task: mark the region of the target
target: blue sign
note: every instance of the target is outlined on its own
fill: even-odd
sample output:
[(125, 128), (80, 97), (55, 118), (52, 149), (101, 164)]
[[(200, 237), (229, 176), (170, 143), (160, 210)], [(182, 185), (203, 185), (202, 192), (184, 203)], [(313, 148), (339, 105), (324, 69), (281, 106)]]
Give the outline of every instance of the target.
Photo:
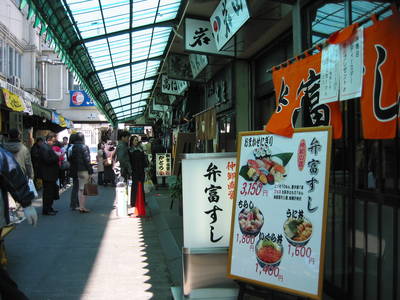
[(95, 106), (94, 102), (92, 101), (85, 91), (81, 90), (82, 91), (77, 91), (71, 90), (70, 93), (70, 107), (81, 107), (85, 106), (86, 107), (91, 106)]

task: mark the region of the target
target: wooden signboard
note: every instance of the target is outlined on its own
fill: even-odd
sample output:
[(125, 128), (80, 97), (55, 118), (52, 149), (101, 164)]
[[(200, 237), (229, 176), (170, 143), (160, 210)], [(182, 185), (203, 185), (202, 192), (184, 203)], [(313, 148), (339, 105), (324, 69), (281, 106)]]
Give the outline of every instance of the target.
[(233, 205), (228, 270), (228, 277), (268, 287), (285, 292), (315, 299), (321, 299), (323, 278), (329, 178), (331, 139), (331, 127), (320, 127), (297, 129), (291, 139), (262, 131), (256, 132), (244, 132), (239, 134), (237, 156), (235, 198)]

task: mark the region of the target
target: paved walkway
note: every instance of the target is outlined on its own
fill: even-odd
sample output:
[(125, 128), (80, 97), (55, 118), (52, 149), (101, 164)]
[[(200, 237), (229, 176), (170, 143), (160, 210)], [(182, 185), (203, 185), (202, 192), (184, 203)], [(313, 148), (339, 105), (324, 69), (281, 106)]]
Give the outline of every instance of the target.
[[(171, 299), (170, 286), (181, 277), (175, 274), (176, 280), (172, 280), (168, 268), (168, 264), (180, 268), (175, 254), (168, 255), (164, 250), (171, 247), (174, 254), (177, 248), (160, 233), (161, 219), (156, 217), (160, 212), (156, 198), (162, 196), (159, 190), (148, 196), (149, 205), (154, 211), (155, 216), (143, 219), (135, 218), (117, 218), (113, 207), (115, 188), (101, 187), (99, 196), (89, 197), (87, 207), (93, 211), (86, 215), (69, 209), (70, 189), (63, 193), (54, 206), (60, 212), (55, 216), (39, 216), (39, 224), (35, 229), (24, 222), (6, 238), (6, 247), (9, 259), (8, 271), (31, 300), (81, 299), (86, 300), (141, 299)], [(41, 201), (37, 200), (34, 204), (41, 213)]]

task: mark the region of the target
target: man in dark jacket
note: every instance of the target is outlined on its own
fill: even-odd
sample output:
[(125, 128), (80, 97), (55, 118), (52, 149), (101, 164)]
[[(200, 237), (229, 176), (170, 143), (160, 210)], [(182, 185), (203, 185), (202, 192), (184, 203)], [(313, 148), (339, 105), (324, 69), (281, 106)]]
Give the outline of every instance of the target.
[[(30, 224), (36, 225), (37, 221), (37, 214), (35, 209), (31, 206), (31, 202), (34, 198), (34, 194), (29, 189), (28, 182), (21, 169), (12, 154), (0, 147), (0, 234), (3, 226), (9, 223), (8, 202), (7, 193), (9, 192), (16, 202), (20, 203), (24, 210), (25, 216)], [(18, 288), (16, 283), (12, 280), (6, 271), (0, 266), (0, 297), (4, 300), (23, 300), (28, 299)]]
[(43, 182), (43, 197), (42, 215), (48, 215), (53, 216), (58, 212), (52, 208), (54, 200), (59, 199), (59, 188), (56, 182), (59, 176), (59, 158), (57, 154), (53, 151), (52, 147), (56, 139), (56, 134), (52, 133), (49, 133), (46, 138), (46, 142), (41, 146), (40, 151), (40, 156), (41, 160), (40, 165), (40, 172), (42, 176)]
[(34, 177), (36, 181), (39, 179), (41, 179), (40, 168), (40, 151), (41, 145), (44, 143), (43, 138), (39, 137), (38, 137), (33, 145), (31, 149), (31, 155), (32, 163), (34, 171)]
[(117, 149), (117, 160), (119, 161), (121, 172), (121, 176), (125, 178), (126, 181), (130, 176), (131, 176), (132, 172), (129, 155), (129, 148), (128, 144), (130, 137), (130, 133), (127, 131), (122, 131), (120, 135), (120, 138), (118, 142)]

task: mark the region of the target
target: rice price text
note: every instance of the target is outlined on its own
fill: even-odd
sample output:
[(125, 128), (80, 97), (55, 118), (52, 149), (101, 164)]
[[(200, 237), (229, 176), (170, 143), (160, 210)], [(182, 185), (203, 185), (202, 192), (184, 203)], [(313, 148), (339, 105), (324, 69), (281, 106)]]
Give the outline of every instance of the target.
[(256, 265), (256, 274), (257, 272), (260, 276), (263, 272), (266, 275), (275, 277), (276, 278), (280, 281), (283, 282), (284, 278), (282, 274), (280, 274), (280, 272), (279, 267), (275, 266), (271, 266), (267, 265), (263, 267), (261, 267), (257, 262)]

